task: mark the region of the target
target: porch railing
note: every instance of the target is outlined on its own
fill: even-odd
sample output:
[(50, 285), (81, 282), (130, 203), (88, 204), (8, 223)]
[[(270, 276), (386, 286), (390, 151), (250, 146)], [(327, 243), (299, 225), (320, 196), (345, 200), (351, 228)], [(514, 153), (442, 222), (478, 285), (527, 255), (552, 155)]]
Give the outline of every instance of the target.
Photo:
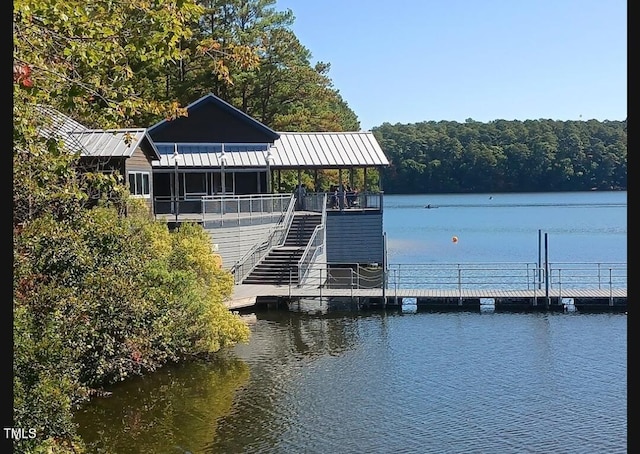
[(236, 284), (240, 284), (245, 277), (248, 276), (251, 271), (269, 252), (272, 248), (282, 245), (286, 239), (286, 235), (292, 222), (295, 204), (295, 199), (290, 197), (287, 209), (281, 221), (270, 232), (267, 238), (263, 241), (256, 244), (246, 253), (231, 267), (230, 271), (234, 276), (234, 280)]
[(311, 267), (318, 255), (320, 255), (324, 249), (325, 245), (326, 219), (326, 202), (327, 194), (324, 194), (320, 205), (322, 214), (321, 223), (316, 226), (304, 251), (298, 262), (298, 283), (303, 284), (308, 276), (310, 267)]
[(279, 222), (289, 206), (293, 195), (289, 193), (281, 194), (224, 195), (204, 196), (201, 199), (201, 210), (205, 227), (210, 228), (240, 226)]

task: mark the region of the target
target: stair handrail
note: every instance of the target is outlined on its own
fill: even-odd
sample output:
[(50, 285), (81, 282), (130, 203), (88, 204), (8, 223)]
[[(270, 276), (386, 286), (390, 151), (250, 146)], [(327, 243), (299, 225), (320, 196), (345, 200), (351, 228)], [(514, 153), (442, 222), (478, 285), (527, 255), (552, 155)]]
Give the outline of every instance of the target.
[(248, 276), (253, 269), (268, 253), (272, 248), (283, 244), (292, 222), (295, 204), (295, 197), (291, 195), (287, 209), (280, 221), (277, 225), (270, 230), (267, 238), (263, 241), (254, 245), (238, 260), (234, 264), (229, 270), (234, 276), (234, 280), (236, 284), (240, 284), (244, 278)]
[(298, 270), (298, 285), (302, 285), (308, 274), (312, 264), (318, 255), (322, 250), (324, 246), (325, 240), (326, 212), (327, 195), (325, 192), (323, 199), (321, 221), (315, 228), (297, 264)]

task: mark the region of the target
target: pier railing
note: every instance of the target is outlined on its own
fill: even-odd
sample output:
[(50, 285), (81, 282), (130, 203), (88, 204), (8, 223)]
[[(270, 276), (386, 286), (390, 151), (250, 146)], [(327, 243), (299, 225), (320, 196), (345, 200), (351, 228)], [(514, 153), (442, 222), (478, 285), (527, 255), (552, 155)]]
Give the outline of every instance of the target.
[(325, 246), (326, 228), (326, 208), (325, 210), (327, 194), (324, 194), (321, 202), (321, 209), (322, 215), (320, 224), (316, 226), (305, 249), (302, 254), (298, 262), (298, 278), (300, 283), (304, 283), (309, 275), (312, 265), (317, 258), (324, 250)]
[(364, 289), (371, 288), (402, 289), (465, 290), (539, 290), (543, 295), (547, 288), (560, 291), (564, 289), (600, 289), (610, 290), (627, 288), (627, 263), (554, 263), (541, 267), (532, 262), (478, 262), (473, 263), (389, 264), (385, 271), (380, 267), (365, 266), (357, 264), (312, 264), (316, 271), (313, 279), (307, 280), (304, 285), (320, 288), (343, 288)]
[(563, 288), (567, 289), (588, 288), (606, 289), (627, 288), (627, 263), (552, 263), (549, 268), (549, 284), (551, 288), (562, 290)]
[(263, 241), (254, 245), (250, 250), (233, 265), (230, 271), (234, 276), (235, 283), (240, 283), (250, 272), (269, 252), (272, 248), (283, 244), (286, 238), (287, 233), (292, 221), (294, 212), (295, 202), (295, 198), (290, 198), (288, 207), (280, 222), (271, 230), (267, 238)]
[(388, 288), (462, 289), (528, 290), (545, 289), (547, 285), (551, 289), (600, 289), (627, 288), (627, 270), (626, 263), (551, 263), (547, 266), (529, 262), (488, 262), (484, 263), (389, 264), (387, 284)]

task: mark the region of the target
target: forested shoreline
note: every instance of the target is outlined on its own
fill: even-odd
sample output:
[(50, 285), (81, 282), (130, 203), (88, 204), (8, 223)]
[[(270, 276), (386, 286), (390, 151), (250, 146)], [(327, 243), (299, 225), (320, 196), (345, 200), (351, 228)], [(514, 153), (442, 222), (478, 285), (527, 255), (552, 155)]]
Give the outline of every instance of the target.
[(382, 172), (385, 192), (392, 194), (427, 193), (524, 192), (607, 190), (627, 190), (627, 121), (561, 121), (540, 119), (520, 121), (497, 120), (486, 123), (468, 120), (463, 123), (448, 121), (433, 121), (410, 124), (385, 124), (371, 129), (392, 164)]

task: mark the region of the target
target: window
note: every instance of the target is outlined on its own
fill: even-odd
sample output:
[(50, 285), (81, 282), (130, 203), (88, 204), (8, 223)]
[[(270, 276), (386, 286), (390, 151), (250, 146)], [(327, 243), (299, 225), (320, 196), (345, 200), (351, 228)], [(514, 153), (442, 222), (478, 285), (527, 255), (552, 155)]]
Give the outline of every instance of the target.
[(186, 173), (185, 175), (186, 195), (207, 195), (207, 173)]
[(129, 182), (129, 188), (131, 195), (138, 197), (150, 198), (150, 176), (149, 172), (128, 172)]

